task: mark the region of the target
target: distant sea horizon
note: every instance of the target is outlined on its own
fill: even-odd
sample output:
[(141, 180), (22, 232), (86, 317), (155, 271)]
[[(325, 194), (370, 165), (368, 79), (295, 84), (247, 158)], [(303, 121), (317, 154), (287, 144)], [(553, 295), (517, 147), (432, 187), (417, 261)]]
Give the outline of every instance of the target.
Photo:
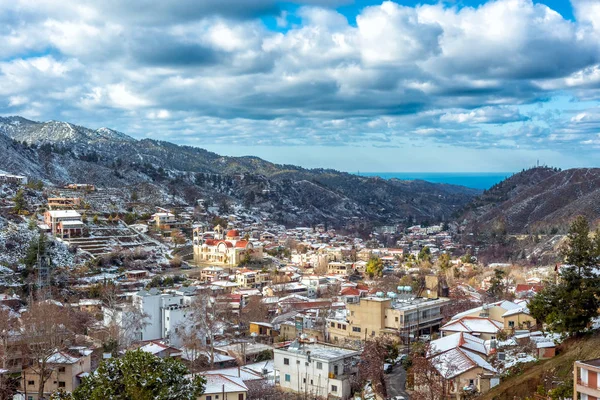
[(490, 188), (499, 182), (511, 176), (514, 172), (423, 172), (360, 172), (356, 173), (360, 176), (373, 177), (377, 176), (386, 179), (390, 179), (394, 178), (402, 180), (421, 180), (433, 183), (442, 183), (463, 186), (476, 189), (484, 190)]

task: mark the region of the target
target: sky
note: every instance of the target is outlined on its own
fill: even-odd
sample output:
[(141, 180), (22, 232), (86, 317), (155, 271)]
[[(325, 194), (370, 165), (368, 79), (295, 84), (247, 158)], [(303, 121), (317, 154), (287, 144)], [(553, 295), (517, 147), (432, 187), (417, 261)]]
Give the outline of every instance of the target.
[(600, 165), (600, 0), (450, 0), (446, 1), (302, 0), (287, 2), (272, 0), (62, 0), (0, 0), (0, 116), (19, 115), (39, 121), (62, 120), (92, 128), (109, 127), (138, 138), (149, 138), (202, 147), (226, 155), (255, 155), (274, 162), (361, 172), (415, 171), (424, 172), (511, 172), (539, 163), (566, 168)]

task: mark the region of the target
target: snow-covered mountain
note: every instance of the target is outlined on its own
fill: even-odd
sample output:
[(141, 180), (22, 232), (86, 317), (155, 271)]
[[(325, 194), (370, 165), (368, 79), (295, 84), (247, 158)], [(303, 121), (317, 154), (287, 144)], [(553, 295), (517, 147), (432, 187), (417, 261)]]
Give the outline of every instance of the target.
[(18, 117), (0, 118), (0, 148), (6, 156), (0, 158), (0, 169), (57, 184), (72, 182), (87, 182), (102, 187), (132, 187), (136, 185), (154, 186), (157, 193), (171, 193), (192, 203), (199, 198), (211, 199), (217, 204), (226, 201), (240, 203), (269, 212), (283, 223), (313, 223), (327, 221), (337, 225), (369, 222), (386, 223), (447, 219), (480, 192), (476, 190), (458, 186), (415, 181), (387, 180), (363, 177), (332, 170), (316, 169), (311, 170), (291, 165), (277, 165), (256, 157), (225, 157), (199, 148), (146, 139), (137, 140), (119, 132), (106, 128), (94, 130), (64, 122), (53, 121), (41, 123)]

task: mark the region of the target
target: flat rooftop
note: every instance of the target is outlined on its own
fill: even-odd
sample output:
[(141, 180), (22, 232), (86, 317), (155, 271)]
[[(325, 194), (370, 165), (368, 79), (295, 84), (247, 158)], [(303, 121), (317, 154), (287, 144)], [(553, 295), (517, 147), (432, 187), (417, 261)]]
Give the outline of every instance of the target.
[(353, 356), (360, 355), (360, 352), (355, 350), (319, 343), (302, 343), (294, 342), (286, 348), (275, 349), (278, 350), (282, 350), (291, 353), (307, 356), (310, 351), (311, 358), (326, 361), (339, 359)]

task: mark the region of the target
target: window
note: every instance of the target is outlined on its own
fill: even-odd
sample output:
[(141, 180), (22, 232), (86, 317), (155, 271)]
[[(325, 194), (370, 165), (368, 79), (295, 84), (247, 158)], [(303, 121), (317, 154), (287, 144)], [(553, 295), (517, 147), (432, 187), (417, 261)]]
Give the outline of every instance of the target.
[(316, 368), (320, 370), (322, 370), (323, 364), (322, 366), (322, 362), (317, 362), (316, 364)]
[(395, 321), (398, 322), (399, 321), (399, 317), (395, 317)]
[(491, 336), (491, 340), (495, 340), (496, 338), (496, 336)]
[(285, 380), (286, 382), (290, 382), (291, 380), (291, 376), (289, 374), (285, 374)]
[(212, 396), (208, 395), (206, 396), (206, 400), (212, 400)]
[(352, 316), (354, 316), (354, 311), (351, 311), (350, 314)]
[(337, 377), (338, 373), (338, 365), (334, 365), (334, 373)]
[(59, 373), (64, 373), (65, 371), (65, 367), (59, 367), (58, 370)]
[(219, 399), (219, 395), (215, 395), (215, 399)]
[(332, 328), (335, 328), (335, 323), (333, 322), (331, 322), (330, 325)]
[(515, 321), (509, 321), (508, 323), (509, 327), (514, 328), (515, 324)]
[(289, 359), (288, 358), (284, 358), (284, 365), (290, 365)]
[(311, 378), (310, 384), (313, 385), (313, 380)]
[(28, 400), (33, 400), (33, 396), (28, 396)]
[(342, 329), (345, 330), (346, 330), (347, 325), (346, 327), (346, 325), (342, 325)]
[(244, 394), (240, 393), (239, 395), (238, 393), (238, 400), (244, 400)]
[(303, 383), (306, 383), (306, 378), (303, 378)]
[(337, 386), (336, 385), (332, 385), (332, 390), (331, 388), (332, 392), (337, 392)]
[(33, 386), (35, 385), (35, 381), (29, 380), (28, 383), (29, 386)]
[(359, 332), (359, 333), (361, 332), (361, 328), (359, 327), (352, 327), (352, 331), (355, 332)]
[(474, 386), (474, 381), (475, 380), (471, 379), (469, 381), (469, 386)]
[(61, 388), (65, 388), (66, 386), (65, 382), (63, 381), (59, 381), (58, 383), (58, 387)]
[(341, 324), (338, 323), (337, 326), (338, 329), (341, 329)]

